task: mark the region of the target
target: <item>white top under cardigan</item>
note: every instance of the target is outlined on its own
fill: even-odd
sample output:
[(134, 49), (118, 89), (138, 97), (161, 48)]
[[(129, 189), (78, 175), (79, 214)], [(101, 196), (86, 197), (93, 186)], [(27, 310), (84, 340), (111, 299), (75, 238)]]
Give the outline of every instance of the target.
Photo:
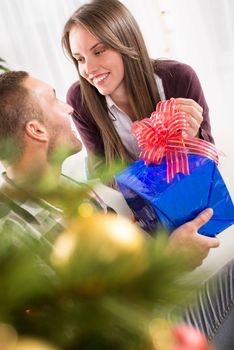
[[(114, 103), (110, 96), (106, 96), (106, 100), (109, 111), (109, 115), (112, 121), (115, 128), (121, 139), (121, 140), (126, 148), (133, 157), (137, 159), (139, 156), (139, 150), (136, 139), (132, 133), (131, 131), (133, 123), (133, 122), (129, 116)], [(159, 94), (161, 100), (166, 100), (165, 95), (163, 87), (162, 81), (158, 76), (154, 74), (155, 79), (157, 86)]]

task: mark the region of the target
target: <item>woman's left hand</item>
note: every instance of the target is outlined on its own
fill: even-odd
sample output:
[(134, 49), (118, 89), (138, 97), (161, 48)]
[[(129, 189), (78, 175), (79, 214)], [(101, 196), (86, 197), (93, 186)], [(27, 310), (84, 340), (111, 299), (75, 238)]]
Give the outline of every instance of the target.
[(199, 130), (203, 119), (202, 112), (203, 114), (203, 109), (198, 103), (191, 99), (183, 98), (177, 98), (173, 101), (175, 101), (176, 109), (177, 109), (186, 113), (189, 114), (187, 121), (188, 121), (188, 134), (192, 136), (199, 137)]

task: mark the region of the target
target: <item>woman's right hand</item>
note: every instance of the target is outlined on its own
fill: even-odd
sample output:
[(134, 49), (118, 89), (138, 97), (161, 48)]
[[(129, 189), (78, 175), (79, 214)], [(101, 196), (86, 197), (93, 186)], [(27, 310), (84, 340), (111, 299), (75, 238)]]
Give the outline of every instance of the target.
[(187, 119), (188, 125), (188, 134), (195, 137), (199, 137), (199, 132), (203, 118), (203, 110), (201, 106), (195, 101), (193, 99), (183, 98), (176, 98), (175, 100), (174, 98), (176, 109), (184, 112), (188, 115)]

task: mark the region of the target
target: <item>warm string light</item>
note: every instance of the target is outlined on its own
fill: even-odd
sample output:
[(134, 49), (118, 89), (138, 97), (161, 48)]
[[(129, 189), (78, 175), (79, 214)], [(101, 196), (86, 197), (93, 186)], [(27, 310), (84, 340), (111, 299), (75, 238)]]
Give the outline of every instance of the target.
[(91, 204), (87, 203), (83, 203), (79, 205), (78, 210), (78, 215), (84, 218), (87, 218), (92, 216), (94, 212), (94, 210)]
[(173, 55), (173, 47), (172, 42), (171, 35), (173, 31), (172, 29), (172, 25), (170, 23), (170, 10), (166, 8), (165, 9), (165, 4), (163, 1), (159, 1), (159, 7), (161, 8), (160, 15), (162, 27), (164, 35), (165, 44), (163, 52), (164, 52), (167, 57), (172, 57)]

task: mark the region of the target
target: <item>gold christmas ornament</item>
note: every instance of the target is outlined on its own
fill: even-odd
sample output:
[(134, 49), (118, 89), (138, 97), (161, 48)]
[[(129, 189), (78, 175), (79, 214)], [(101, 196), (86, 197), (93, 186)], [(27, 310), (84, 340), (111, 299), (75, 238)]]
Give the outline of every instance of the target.
[(114, 260), (119, 253), (123, 252), (137, 254), (142, 248), (144, 239), (142, 233), (135, 224), (134, 224), (126, 218), (118, 216), (114, 214), (95, 214), (90, 217), (86, 218), (79, 217), (69, 225), (68, 229), (62, 234), (59, 237), (55, 243), (55, 247), (52, 256), (52, 263), (57, 267), (66, 265), (73, 255), (74, 252), (82, 246), (87, 245), (87, 249), (91, 249), (93, 247), (98, 248), (99, 256), (103, 261), (110, 262)]
[(96, 296), (106, 292), (104, 291), (120, 286), (133, 279), (143, 271), (147, 265), (147, 261), (144, 246), (144, 237), (141, 231), (131, 222), (126, 218), (118, 216), (115, 214), (95, 214), (88, 218), (79, 217), (74, 221), (70, 223), (67, 230), (56, 240), (52, 254), (51, 259), (54, 268), (58, 270), (66, 281), (70, 281), (79, 294), (87, 296)]
[(13, 350), (15, 345), (17, 341), (17, 334), (13, 327), (7, 324), (0, 323), (0, 350)]
[(52, 346), (47, 343), (44, 342), (33, 338), (20, 338), (15, 347), (12, 348), (12, 350), (59, 350), (59, 349)]
[(151, 324), (149, 329), (151, 338), (153, 345), (153, 349), (158, 350), (169, 350), (174, 349), (176, 344), (174, 335), (172, 331), (172, 324), (167, 321), (168, 320), (162, 319), (155, 319)]
[(23, 338), (18, 337), (17, 333), (13, 327), (7, 324), (0, 323), (0, 350), (60, 350), (42, 341), (32, 338), (27, 338), (21, 337)]

